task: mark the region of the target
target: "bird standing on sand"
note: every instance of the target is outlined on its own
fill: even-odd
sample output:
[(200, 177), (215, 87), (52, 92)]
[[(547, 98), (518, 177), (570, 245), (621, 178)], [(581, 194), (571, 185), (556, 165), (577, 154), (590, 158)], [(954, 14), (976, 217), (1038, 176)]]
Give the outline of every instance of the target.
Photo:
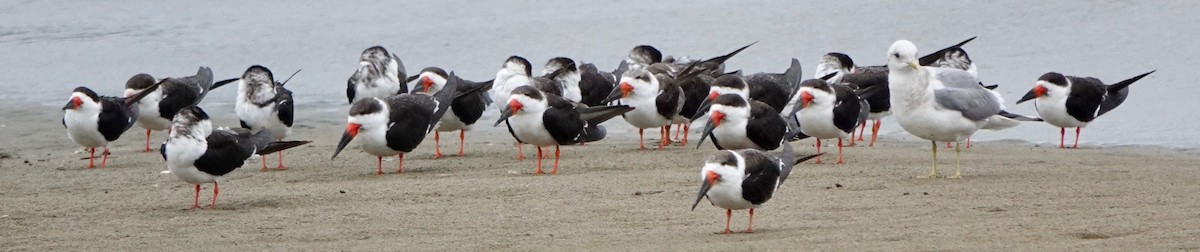
[[(465, 132), (470, 130), (472, 125), (481, 117), (488, 104), (492, 103), (484, 93), (492, 88), (493, 80), (482, 82), (462, 81), (457, 87), (456, 96), (453, 100), (449, 110), (444, 114), (438, 127), (434, 130), (435, 150), (435, 159), (443, 157), (440, 148), (440, 132), (460, 131), (460, 143), (458, 155), (464, 156)], [(416, 78), (419, 82), (412, 92), (418, 94), (424, 94), (431, 95), (441, 91), (446, 85), (448, 81), (448, 75), (443, 69), (435, 67), (429, 67), (422, 70)]]
[[(533, 85), (533, 80), (531, 66), (528, 60), (519, 56), (513, 55), (508, 58), (502, 66), (500, 70), (497, 71), (496, 76), (493, 80), (493, 86), (489, 94), (490, 99), (495, 102), (500, 101), (507, 101), (513, 90), (522, 86), (529, 86)], [(522, 142), (518, 140), (513, 143), (518, 148), (518, 160), (523, 160), (524, 158), (522, 146)]]
[[(235, 111), (242, 127), (257, 132), (267, 128), (271, 133), (271, 139), (278, 142), (290, 135), (294, 119), (294, 109), (295, 103), (293, 99), (292, 92), (283, 86), (292, 78), (290, 77), (283, 82), (279, 82), (274, 79), (271, 71), (265, 67), (258, 65), (254, 65), (245, 70), (242, 77), (220, 81), (214, 87), (237, 81), (238, 93), (235, 105)], [(279, 150), (276, 170), (287, 170), (283, 162), (283, 152)], [(268, 171), (266, 163), (266, 156), (261, 156), (261, 171)]]
[(980, 129), (1000, 130), (1018, 125), (1019, 121), (1012, 119), (1012, 115), (1001, 109), (1001, 101), (979, 83), (975, 77), (963, 70), (920, 66), (917, 61), (917, 47), (911, 41), (901, 40), (895, 42), (888, 50), (888, 86), (891, 94), (890, 103), (900, 126), (911, 134), (931, 141), (933, 160), (931, 173), (923, 178), (938, 177), (936, 154), (938, 141), (948, 142), (952, 141), (956, 143), (956, 173), (948, 178), (961, 178), (961, 169), (958, 161), (961, 150), (959, 142)]
[[(870, 111), (868, 103), (861, 100), (849, 86), (838, 84), (831, 84), (821, 79), (810, 79), (802, 82), (798, 89), (800, 100), (796, 113), (797, 118), (801, 127), (801, 132), (816, 139), (817, 152), (820, 152), (821, 145), (821, 139), (838, 138), (838, 159), (837, 164), (844, 164), (842, 152), (844, 139), (853, 138), (851, 134), (859, 122), (866, 119)], [(818, 156), (815, 163), (821, 164), (821, 160)]]
[(494, 125), (507, 122), (513, 135), (522, 142), (537, 146), (538, 152), (536, 174), (543, 174), (541, 162), (543, 156), (542, 147), (555, 146), (555, 161), (551, 174), (557, 174), (560, 155), (559, 145), (570, 145), (601, 140), (606, 136), (605, 129), (598, 124), (634, 109), (625, 105), (589, 107), (569, 101), (556, 95), (547, 93), (530, 86), (523, 86), (515, 89), (506, 103), (506, 107), (502, 108), (501, 115)]
[[(167, 78), (162, 81), (161, 87), (151, 91), (144, 98), (137, 102), (139, 114), (137, 124), (146, 130), (145, 152), (150, 152), (150, 131), (170, 130), (171, 122), (175, 114), (184, 107), (198, 104), (210, 90), (214, 87), (212, 70), (207, 67), (200, 67), (196, 75), (182, 78)], [(153, 85), (160, 82), (150, 75), (142, 73), (132, 77), (127, 81), (124, 93), (127, 97), (146, 91)]]
[(775, 157), (765, 152), (753, 149), (731, 150), (723, 150), (716, 153), (707, 158), (700, 173), (701, 185), (697, 196), (691, 208), (693, 210), (703, 198), (707, 197), (712, 205), (726, 210), (726, 228), (720, 233), (727, 234), (732, 233), (730, 226), (732, 210), (749, 209), (749, 223), (745, 232), (752, 233), (753, 219), (755, 209), (759, 208), (771, 198), (776, 190), (788, 177), (794, 165), (822, 154), (817, 154), (795, 159), (790, 145), (784, 144), (782, 155)]
[[(827, 82), (850, 84), (857, 86), (859, 90), (878, 89), (869, 95), (864, 95), (860, 97), (868, 103), (871, 110), (867, 120), (873, 120), (872, 129), (872, 139), (869, 145), (873, 147), (877, 139), (878, 132), (881, 126), (881, 119), (891, 114), (890, 93), (888, 89), (888, 69), (887, 65), (869, 66), (857, 66), (849, 56), (843, 53), (832, 52), (823, 56), (816, 68), (814, 79), (831, 74), (836, 74)], [(977, 37), (972, 37), (963, 41), (919, 58), (918, 63), (923, 66), (954, 68), (966, 71), (977, 78), (977, 67), (961, 47)], [(867, 122), (864, 120), (859, 122), (861, 128), (857, 140), (862, 141)], [(851, 146), (855, 145), (852, 140)]]
[(158, 89), (160, 84), (156, 83), (135, 95), (123, 98), (115, 97), (101, 97), (89, 88), (83, 87), (78, 87), (73, 90), (71, 97), (63, 108), (64, 114), (62, 122), (67, 131), (69, 138), (76, 143), (90, 149), (88, 168), (94, 168), (95, 147), (104, 147), (101, 167), (105, 168), (109, 156), (108, 143), (116, 140), (126, 131), (134, 125), (138, 117), (138, 109), (134, 104), (149, 94)]
[(1078, 148), (1078, 143), (1080, 131), (1096, 118), (1110, 111), (1123, 103), (1128, 94), (1128, 86), (1155, 71), (1151, 71), (1113, 84), (1105, 84), (1096, 78), (1068, 76), (1054, 72), (1046, 73), (1039, 78), (1034, 88), (1025, 94), (1017, 103), (1034, 100), (1036, 109), (1041, 117), (1049, 124), (1060, 127), (1060, 143), (1059, 148), (1064, 148), (1065, 128), (1071, 127), (1076, 128), (1075, 142), (1072, 148)]
[(219, 191), (219, 183), (224, 175), (243, 165), (246, 159), (256, 154), (264, 155), (309, 143), (309, 141), (272, 142), (270, 130), (266, 129), (252, 134), (250, 130), (242, 128), (219, 128), (214, 130), (207, 114), (200, 107), (190, 106), (179, 111), (173, 121), (170, 137), (160, 148), (160, 152), (165, 160), (169, 171), (185, 182), (194, 184), (195, 198), (192, 208), (199, 208), (199, 193), (201, 184), (213, 183), (213, 199), (209, 209), (214, 209)]
[(640, 149), (645, 150), (644, 139), (644, 128), (660, 128), (660, 150), (669, 144), (669, 136), (666, 128), (679, 113), (684, 101), (682, 88), (676, 85), (671, 77), (662, 74), (656, 75), (642, 69), (630, 69), (624, 73), (618, 86), (602, 103), (606, 103), (619, 99), (622, 103), (630, 106), (635, 109), (622, 115), (628, 123), (637, 128), (639, 133), (639, 143)]
[(404, 154), (411, 151), (418, 146), (429, 132), (434, 130), (443, 115), (449, 110), (460, 80), (451, 72), (446, 86), (440, 91), (432, 96), (416, 94), (400, 94), (382, 98), (363, 99), (356, 102), (350, 108), (346, 129), (339, 142), (331, 159), (335, 158), (347, 145), (352, 140), (361, 135), (360, 140), (363, 151), (377, 157), (377, 175), (382, 175), (382, 156), (398, 155), (398, 174), (403, 173)]

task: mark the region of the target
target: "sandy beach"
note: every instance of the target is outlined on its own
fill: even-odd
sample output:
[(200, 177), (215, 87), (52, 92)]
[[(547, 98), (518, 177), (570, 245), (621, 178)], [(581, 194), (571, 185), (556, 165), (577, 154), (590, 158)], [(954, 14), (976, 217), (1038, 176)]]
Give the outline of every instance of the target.
[[(714, 251), (1114, 250), (1119, 251), (1200, 250), (1200, 138), (1197, 93), (1200, 33), (1185, 31), (1200, 20), (1198, 1), (892, 1), (872, 3), (845, 1), (688, 2), (604, 1), (427, 1), (396, 3), (329, 1), (182, 2), (45, 0), (0, 2), (0, 95), (0, 251), (94, 250), (281, 251), (319, 250)], [(566, 56), (610, 71), (635, 45), (649, 44), (674, 57), (708, 58), (759, 41), (726, 63), (728, 71), (782, 72), (793, 57), (803, 63), (802, 76), (811, 77), (822, 54), (835, 51), (850, 54), (859, 65), (884, 65), (887, 46), (899, 39), (913, 40), (924, 53), (976, 35), (978, 39), (965, 46), (986, 84), (998, 84), (1010, 112), (1035, 116), (1033, 103), (1014, 104), (1046, 71), (1097, 77), (1110, 83), (1155, 69), (1156, 73), (1134, 85), (1125, 104), (1085, 128), (1079, 150), (1057, 149), (1059, 129), (1044, 123), (1027, 123), (1003, 131), (977, 133), (973, 148), (962, 153), (963, 179), (916, 179), (930, 171), (929, 143), (907, 134), (891, 119), (885, 119), (878, 146), (846, 148), (846, 165), (802, 163), (764, 208), (757, 210), (753, 234), (721, 235), (725, 212), (704, 201), (694, 210), (688, 210), (697, 192), (702, 159), (716, 151), (710, 143), (695, 149), (700, 127), (694, 127), (690, 146), (648, 151), (637, 151), (637, 133), (619, 118), (607, 123), (610, 138), (583, 146), (564, 147), (559, 175), (533, 175), (536, 150), (526, 145), (526, 161), (517, 161), (509, 132), (490, 125), (498, 114), (493, 106), (467, 136), (466, 155), (433, 160), (432, 134), (406, 160), (404, 174), (395, 174), (396, 157), (386, 159), (384, 176), (375, 176), (375, 158), (362, 152), (355, 141), (334, 160), (330, 159), (346, 120), (345, 84), (365, 48), (381, 44), (403, 59), (410, 74), (434, 65), (474, 82), (490, 79), (510, 54), (530, 59), (535, 75), (551, 57)], [(154, 152), (143, 153), (144, 130), (134, 127), (112, 145), (107, 169), (85, 169), (87, 153), (67, 138), (60, 109), (75, 86), (89, 86), (102, 95), (119, 95), (126, 80), (137, 72), (172, 78), (194, 74), (199, 66), (212, 67), (216, 79), (237, 77), (250, 65), (266, 65), (279, 77), (303, 69), (287, 86), (296, 93), (296, 126), (290, 139), (314, 141), (284, 153), (291, 170), (260, 172), (257, 157), (224, 178), (215, 210), (191, 209), (194, 188), (168, 173), (157, 151), (166, 134), (154, 132)], [(201, 104), (219, 126), (238, 126), (233, 110), (236, 87), (211, 91)], [(953, 174), (953, 150), (939, 149), (940, 169)], [(456, 132), (442, 135), (442, 150), (454, 154), (458, 147)], [(812, 139), (791, 143), (799, 154), (815, 153)], [(746, 210), (733, 213), (733, 230), (746, 229)], [(207, 208), (212, 197), (212, 185), (204, 185), (199, 202)], [(659, 140), (651, 129), (646, 143)], [(836, 155), (835, 144), (821, 149)]]
[[(374, 176), (374, 159), (352, 146), (334, 161), (329, 159), (343, 125), (332, 121), (305, 123), (294, 134), (316, 142), (285, 153), (292, 170), (260, 173), (256, 159), (225, 177), (215, 211), (190, 209), (193, 187), (166, 173), (158, 152), (142, 153), (142, 132), (135, 128), (114, 144), (108, 168), (85, 170), (87, 154), (67, 140), (59, 127), (54, 112), (6, 110), (4, 114), (24, 118), (3, 126), (2, 138), (7, 139), (0, 158), (0, 246), (8, 250), (82, 250), (155, 248), (169, 250), (558, 250), (562, 249), (651, 250), (968, 250), (977, 248), (1055, 250), (1190, 250), (1199, 249), (1200, 202), (1196, 151), (1149, 147), (1119, 147), (1066, 150), (1014, 141), (980, 142), (963, 154), (964, 179), (915, 179), (929, 170), (927, 143), (885, 136), (876, 147), (846, 148), (847, 165), (803, 163), (770, 202), (757, 213), (754, 234), (721, 235), (723, 211), (704, 202), (694, 211), (687, 210), (696, 192), (700, 160), (714, 151), (712, 145), (680, 147), (649, 151), (636, 151), (636, 135), (621, 132), (624, 121), (609, 122), (618, 134), (602, 142), (564, 148), (559, 175), (532, 175), (534, 160), (517, 161), (509, 138), (498, 129), (479, 125), (476, 134), (468, 134), (467, 156), (432, 160), (432, 135), (407, 160), (404, 174), (395, 174), (395, 157), (385, 161), (386, 175)], [(745, 229), (746, 211), (734, 212), (733, 229)], [(813, 153), (812, 140), (792, 143), (799, 153)], [(942, 169), (952, 167), (952, 150), (940, 151)], [(211, 185), (203, 186), (201, 200), (203, 207), (211, 200)], [(234, 122), (230, 115), (218, 115), (216, 125)], [(443, 141), (442, 147), (452, 153), (458, 143)], [(166, 137), (157, 132), (155, 143)]]

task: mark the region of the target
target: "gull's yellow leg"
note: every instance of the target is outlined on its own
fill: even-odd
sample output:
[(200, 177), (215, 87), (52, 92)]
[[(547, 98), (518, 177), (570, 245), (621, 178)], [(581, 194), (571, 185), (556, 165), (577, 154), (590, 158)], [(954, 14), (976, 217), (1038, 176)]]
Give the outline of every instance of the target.
[(933, 158), (931, 174), (927, 176), (920, 176), (917, 178), (935, 178), (938, 176), (937, 165), (937, 151), (938, 147), (936, 141), (931, 141), (932, 158)]
[(961, 148), (961, 144), (959, 141), (955, 141), (955, 146), (956, 156), (955, 165), (956, 171), (955, 175), (947, 177), (948, 178), (961, 178), (960, 158)]

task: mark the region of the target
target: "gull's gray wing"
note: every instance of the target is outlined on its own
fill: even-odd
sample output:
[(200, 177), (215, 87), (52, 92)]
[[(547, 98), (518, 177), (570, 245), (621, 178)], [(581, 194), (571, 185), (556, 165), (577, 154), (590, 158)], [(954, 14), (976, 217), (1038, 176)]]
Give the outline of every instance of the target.
[(971, 120), (980, 121), (997, 114), (1001, 109), (1001, 105), (997, 99), (983, 87), (978, 84), (978, 80), (965, 71), (954, 69), (940, 69), (925, 67), (926, 71), (931, 71), (931, 77), (941, 83), (942, 87), (934, 87), (934, 98), (937, 104), (944, 108), (961, 112), (963, 116)]

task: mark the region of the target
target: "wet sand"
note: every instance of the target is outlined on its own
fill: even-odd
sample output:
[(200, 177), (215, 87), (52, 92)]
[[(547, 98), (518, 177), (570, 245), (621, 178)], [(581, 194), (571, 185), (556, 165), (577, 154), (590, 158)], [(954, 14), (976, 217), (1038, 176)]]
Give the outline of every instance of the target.
[[(142, 153), (142, 131), (136, 127), (114, 143), (107, 169), (84, 169), (87, 154), (66, 138), (52, 107), (27, 111), (5, 110), (4, 114), (18, 119), (0, 124), (0, 138), (7, 139), (0, 150), (0, 246), (8, 250), (81, 250), (154, 248), (168, 250), (450, 250), (551, 250), (574, 249), (611, 250), (966, 250), (982, 248), (1009, 250), (1135, 250), (1200, 249), (1200, 201), (1196, 151), (1149, 147), (1117, 147), (1065, 150), (1016, 141), (978, 142), (962, 155), (964, 179), (915, 179), (929, 171), (928, 143), (893, 134), (884, 137), (876, 147), (846, 148), (847, 165), (803, 163), (769, 203), (757, 211), (754, 234), (714, 235), (723, 228), (723, 211), (704, 202), (694, 211), (687, 209), (697, 190), (700, 161), (715, 150), (710, 144), (648, 151), (636, 151), (636, 138), (619, 118), (605, 124), (613, 126), (612, 138), (584, 146), (564, 147), (559, 175), (534, 175), (533, 148), (526, 147), (527, 160), (517, 161), (508, 135), (500, 129), (481, 125), (467, 136), (466, 156), (432, 160), (432, 137), (407, 157), (405, 173), (395, 174), (395, 157), (384, 161), (386, 175), (374, 176), (375, 159), (358, 150), (355, 142), (335, 160), (329, 160), (343, 126), (339, 118), (299, 123), (294, 136), (316, 142), (284, 153), (291, 170), (259, 172), (257, 160), (225, 177), (215, 211), (191, 209), (193, 188), (167, 173), (158, 152)], [(452, 154), (457, 148), (456, 133), (443, 135), (442, 148)], [(953, 168), (952, 150), (940, 150), (942, 172)], [(736, 211), (732, 222), (735, 230), (746, 228), (746, 211)], [(793, 143), (799, 153), (813, 153), (811, 139)], [(201, 205), (207, 207), (212, 196), (211, 185), (202, 186)], [(216, 125), (236, 125), (230, 114), (216, 115)], [(166, 135), (158, 131), (153, 141), (162, 142)]]

